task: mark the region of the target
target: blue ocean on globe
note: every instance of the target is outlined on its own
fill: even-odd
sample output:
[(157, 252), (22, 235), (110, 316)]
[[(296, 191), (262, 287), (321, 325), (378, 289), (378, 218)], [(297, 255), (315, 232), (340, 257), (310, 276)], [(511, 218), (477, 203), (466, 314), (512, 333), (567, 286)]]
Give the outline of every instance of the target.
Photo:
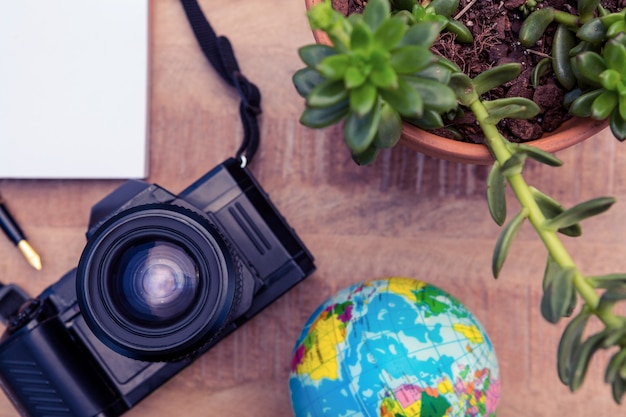
[(305, 325), (294, 347), (289, 382), (293, 409), (296, 417), (436, 417), (451, 416), (460, 417), (495, 416), (500, 393), (500, 383), (497, 360), (493, 347), (482, 326), (467, 308), (453, 297), (438, 288), (421, 281), (409, 278), (394, 277), (385, 279), (362, 282), (340, 291), (323, 303), (312, 315)]

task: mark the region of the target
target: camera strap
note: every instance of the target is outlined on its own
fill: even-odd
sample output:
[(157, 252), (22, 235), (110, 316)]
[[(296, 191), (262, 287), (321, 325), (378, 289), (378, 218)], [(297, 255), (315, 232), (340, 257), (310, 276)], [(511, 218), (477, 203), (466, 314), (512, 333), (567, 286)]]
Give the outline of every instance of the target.
[(243, 141), (236, 153), (236, 158), (241, 161), (242, 167), (251, 161), (259, 146), (260, 135), (257, 117), (261, 112), (261, 95), (259, 89), (242, 74), (230, 42), (225, 36), (217, 36), (205, 16), (196, 0), (181, 0), (184, 9), (192, 29), (199, 44), (207, 59), (224, 81), (237, 90), (241, 100), (239, 109), (243, 127)]

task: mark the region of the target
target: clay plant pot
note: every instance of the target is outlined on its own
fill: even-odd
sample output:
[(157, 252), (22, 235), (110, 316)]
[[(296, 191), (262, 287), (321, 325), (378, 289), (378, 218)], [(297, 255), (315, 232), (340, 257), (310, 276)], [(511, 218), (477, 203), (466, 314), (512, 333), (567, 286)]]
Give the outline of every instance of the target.
[[(441, 159), (457, 162), (486, 165), (491, 163), (493, 159), (485, 145), (463, 142), (438, 136), (405, 122), (403, 126), (400, 142), (404, 145), (418, 152)], [(600, 121), (589, 118), (571, 118), (554, 131), (544, 135), (540, 138), (527, 143), (536, 147), (552, 153), (569, 147), (593, 136), (608, 127), (608, 121)], [(331, 45), (329, 38), (323, 31), (313, 31), (313, 35), (317, 43)], [(307, 11), (314, 5), (322, 2), (325, 0), (305, 0)]]

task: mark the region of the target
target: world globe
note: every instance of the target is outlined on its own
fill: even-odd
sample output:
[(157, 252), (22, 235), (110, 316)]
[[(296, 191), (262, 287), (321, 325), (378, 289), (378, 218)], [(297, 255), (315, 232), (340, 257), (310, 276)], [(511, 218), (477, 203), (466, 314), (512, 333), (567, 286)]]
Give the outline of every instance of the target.
[(458, 417), (495, 416), (500, 394), (500, 380), (497, 360), (492, 344), (482, 326), (471, 312), (456, 299), (439, 288), (411, 278), (392, 277), (358, 283), (338, 292), (322, 304), (307, 321), (295, 345), (289, 378), (292, 407), (296, 417), (434, 417), (451, 416)]

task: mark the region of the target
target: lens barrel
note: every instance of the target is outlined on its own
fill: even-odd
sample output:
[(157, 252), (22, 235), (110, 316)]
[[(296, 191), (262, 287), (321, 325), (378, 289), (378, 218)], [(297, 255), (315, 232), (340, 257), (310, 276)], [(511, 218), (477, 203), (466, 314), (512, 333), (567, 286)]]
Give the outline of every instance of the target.
[(193, 353), (217, 334), (227, 320), (230, 311), (236, 308), (240, 273), (237, 259), (222, 236), (206, 217), (188, 209), (166, 204), (154, 204), (132, 208), (117, 214), (102, 225), (93, 235), (84, 249), (77, 271), (77, 300), (86, 322), (97, 337), (110, 348), (126, 356), (140, 360), (157, 361), (174, 360)]

